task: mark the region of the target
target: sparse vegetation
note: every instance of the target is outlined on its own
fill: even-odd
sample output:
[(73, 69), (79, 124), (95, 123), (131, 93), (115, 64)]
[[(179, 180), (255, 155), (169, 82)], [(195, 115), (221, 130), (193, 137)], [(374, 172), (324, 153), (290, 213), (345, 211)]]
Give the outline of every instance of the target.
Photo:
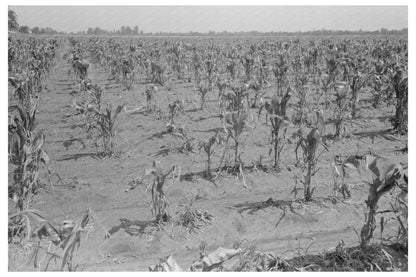
[[(94, 270), (143, 269), (163, 251), (180, 255), (180, 264), (199, 248), (201, 257), (192, 264), (179, 266), (171, 256), (162, 259), (151, 271), (382, 271), (407, 270), (408, 241), (407, 158), (408, 102), (408, 36), (396, 34), (346, 36), (240, 37), (118, 37), (92, 36), (94, 29), (86, 36), (51, 37), (9, 33), (8, 66), (9, 101), (8, 148), (9, 174), (8, 191), (9, 209), (8, 224), (9, 270)], [(89, 207), (93, 207), (111, 228), (102, 236), (94, 232), (93, 223), (101, 223)], [(9, 12), (9, 30), (16, 30), (16, 15)], [(255, 250), (269, 242), (272, 253)], [(127, 181), (131, 180), (129, 189), (121, 188)], [(144, 188), (133, 193), (126, 193), (135, 188)], [(356, 215), (366, 210), (364, 219)], [(78, 142), (82, 145), (76, 150), (73, 142)], [(140, 174), (150, 163), (152, 168)], [(333, 243), (334, 249), (327, 249), (328, 243)]]

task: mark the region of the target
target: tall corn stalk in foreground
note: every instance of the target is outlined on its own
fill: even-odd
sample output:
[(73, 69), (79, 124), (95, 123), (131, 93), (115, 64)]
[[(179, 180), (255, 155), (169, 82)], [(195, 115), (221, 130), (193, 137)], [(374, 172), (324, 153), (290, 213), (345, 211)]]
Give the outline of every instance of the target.
[[(8, 189), (8, 194), (16, 204), (16, 210), (21, 211), (28, 209), (30, 203), (33, 195), (37, 193), (41, 185), (40, 174), (42, 168), (48, 164), (49, 158), (43, 148), (45, 140), (45, 136), (41, 130), (34, 135), (36, 107), (35, 105), (29, 112), (25, 112), (21, 106), (12, 106), (11, 110), (17, 110), (19, 115), (14, 117), (14, 126), (9, 126), (9, 152), (10, 162), (16, 166), (13, 172), (13, 183)], [(9, 223), (9, 233), (12, 237), (16, 235), (21, 235), (27, 228), (24, 218), (20, 216), (16, 216)]]
[(376, 222), (375, 217), (377, 213), (378, 208), (377, 204), (381, 197), (386, 193), (390, 191), (399, 184), (399, 180), (402, 178), (404, 170), (402, 164), (390, 164), (387, 168), (383, 169), (380, 165), (380, 161), (381, 157), (371, 155), (367, 155), (366, 160), (366, 167), (370, 170), (373, 175), (373, 179), (370, 184), (369, 195), (366, 201), (367, 209), (366, 216), (366, 220), (360, 234), (361, 240), (360, 246), (364, 248), (368, 245), (371, 239), (376, 228)]
[[(288, 88), (285, 94), (281, 97), (274, 95), (270, 103), (266, 102), (266, 104), (260, 108), (259, 113), (259, 117), (264, 106), (271, 121), (271, 135), (272, 139), (271, 141), (274, 154), (274, 168), (278, 169), (280, 161), (280, 156), (282, 151), (284, 147), (284, 143), (287, 125), (288, 125), (288, 120), (286, 114), (287, 104), (291, 96), (290, 93), (290, 88)], [(283, 132), (283, 137), (279, 136), (281, 129)]]
[(47, 165), (49, 161), (49, 157), (43, 149), (43, 145), (45, 141), (45, 135), (40, 130), (33, 138), (29, 138), (23, 146), (17, 167), (13, 173), (14, 177), (13, 178), (14, 186), (8, 190), (13, 196), (13, 200), (17, 202), (17, 206), (18, 210), (23, 210), (27, 208), (31, 200), (33, 194), (37, 193), (40, 185), (39, 173), (43, 165)]

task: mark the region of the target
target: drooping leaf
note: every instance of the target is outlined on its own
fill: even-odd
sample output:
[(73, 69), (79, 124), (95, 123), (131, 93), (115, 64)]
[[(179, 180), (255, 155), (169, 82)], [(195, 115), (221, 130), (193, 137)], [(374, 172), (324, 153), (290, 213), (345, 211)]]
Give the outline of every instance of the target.
[(377, 178), (380, 178), (380, 173), (379, 169), (377, 165), (377, 161), (379, 158), (379, 157), (371, 155), (366, 155), (366, 168), (370, 170)]

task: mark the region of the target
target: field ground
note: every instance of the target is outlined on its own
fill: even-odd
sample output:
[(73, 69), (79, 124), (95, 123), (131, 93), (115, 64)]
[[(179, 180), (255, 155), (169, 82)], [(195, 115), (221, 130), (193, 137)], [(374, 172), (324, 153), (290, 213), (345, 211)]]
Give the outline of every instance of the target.
[[(89, 271), (142, 271), (157, 263), (160, 257), (171, 255), (182, 268), (188, 268), (199, 256), (201, 242), (205, 242), (207, 252), (223, 247), (228, 248), (253, 246), (262, 251), (270, 251), (283, 258), (291, 258), (299, 255), (320, 253), (325, 250), (334, 249), (341, 240), (348, 246), (358, 245), (358, 234), (364, 222), (365, 201), (368, 194), (368, 186), (360, 182), (359, 175), (349, 181), (354, 184), (351, 199), (333, 198), (331, 160), (335, 154), (347, 155), (370, 150), (395, 162), (407, 163), (407, 155), (396, 151), (404, 146), (407, 137), (395, 137), (391, 141), (376, 135), (391, 127), (388, 117), (394, 115), (394, 107), (384, 107), (378, 110), (367, 109), (365, 96), (361, 101), (360, 124), (348, 125), (348, 132), (358, 135), (330, 143), (329, 152), (323, 152), (318, 165), (320, 170), (313, 180), (316, 187), (313, 201), (306, 204), (297, 200), (292, 202), (293, 210), (288, 210), (276, 227), (283, 213), (281, 209), (274, 207), (239, 212), (238, 205), (272, 200), (295, 200), (291, 192), (295, 184), (295, 176), (301, 176), (301, 172), (295, 165), (294, 144), (289, 144), (283, 151), (281, 172), (266, 172), (251, 166), (262, 157), (266, 166), (271, 158), (268, 154), (270, 129), (265, 123), (264, 113), (256, 123), (255, 129), (244, 134), (244, 146), (242, 159), (246, 167), (245, 172), (247, 187), (232, 174), (221, 173), (213, 182), (203, 178), (206, 154), (197, 152), (188, 154), (170, 153), (166, 156), (155, 156), (158, 151), (167, 147), (180, 147), (181, 139), (165, 133), (168, 103), (181, 98), (185, 100), (185, 108), (174, 121), (185, 128), (193, 138), (206, 139), (222, 128), (218, 110), (216, 91), (210, 93), (206, 108), (201, 111), (191, 83), (176, 82), (171, 92), (159, 86), (156, 104), (162, 111), (162, 118), (158, 120), (155, 114), (139, 114), (129, 115), (123, 111), (120, 115), (116, 149), (121, 151), (120, 158), (98, 158), (93, 155), (96, 151), (91, 140), (85, 140), (86, 133), (76, 126), (81, 120), (74, 115), (71, 105), (75, 98), (69, 94), (76, 88), (75, 80), (68, 74), (70, 66), (62, 57), (64, 49), (60, 49), (56, 63), (46, 83), (47, 87), (40, 95), (39, 110), (39, 129), (44, 129), (47, 141), (45, 148), (51, 159), (52, 185), (48, 184), (34, 199), (33, 208), (40, 210), (50, 219), (59, 224), (66, 219), (80, 221), (87, 208), (93, 210), (106, 230), (111, 232), (111, 238), (105, 240), (103, 231), (98, 226), (83, 240), (74, 260), (78, 270)], [(129, 181), (142, 176), (156, 159), (166, 168), (179, 164), (183, 176), (180, 181), (168, 179), (165, 189), (173, 216), (193, 200), (193, 208), (209, 212), (215, 217), (211, 222), (192, 233), (187, 232), (184, 227), (166, 223), (163, 230), (148, 232), (137, 232), (145, 222), (153, 219), (150, 208), (150, 192), (145, 192), (146, 186), (140, 186), (134, 190), (129, 190)], [(116, 105), (126, 103), (126, 109), (131, 109), (145, 105), (144, 86), (144, 76), (140, 76), (131, 91), (125, 91), (122, 86), (109, 79), (110, 73), (91, 63), (89, 75), (92, 81), (105, 89), (103, 99)], [(9, 271), (34, 270), (33, 263), (27, 264), (29, 256), (11, 245), (9, 249)], [(213, 160), (213, 168), (217, 167), (223, 147), (217, 146)], [(85, 142), (85, 148), (77, 141), (66, 147), (62, 144), (70, 138), (82, 138)], [(383, 237), (396, 233), (396, 225), (387, 224)], [(381, 200), (380, 209), (386, 207), (393, 196), (388, 194)], [(335, 132), (330, 124), (326, 128), (327, 134)], [(374, 242), (378, 243), (380, 234), (377, 228)], [(298, 191), (298, 199), (303, 198), (303, 191)], [(50, 269), (57, 269), (59, 265), (55, 265)], [(289, 128), (289, 135), (294, 131)]]

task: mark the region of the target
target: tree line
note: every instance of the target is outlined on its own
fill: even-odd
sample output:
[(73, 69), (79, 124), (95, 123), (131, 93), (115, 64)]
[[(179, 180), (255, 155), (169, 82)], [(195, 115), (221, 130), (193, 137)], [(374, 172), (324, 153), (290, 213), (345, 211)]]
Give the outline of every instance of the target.
[(145, 33), (136, 26), (132, 27), (128, 26), (122, 26), (117, 30), (114, 29), (110, 31), (102, 29), (98, 27), (89, 27), (86, 31), (70, 32), (57, 31), (50, 27), (35, 27), (31, 28), (27, 26), (20, 26), (17, 21), (18, 17), (16, 13), (12, 10), (8, 10), (8, 30), (21, 33), (44, 34), (54, 35), (55, 34), (86, 35), (126, 35), (130, 36), (139, 35), (166, 36), (226, 36), (281, 36), (304, 35), (322, 36), (331, 35), (376, 35), (380, 34), (385, 35), (408, 34), (408, 28), (404, 28), (400, 30), (390, 30), (383, 28), (373, 31), (366, 31), (360, 30), (356, 31), (340, 30), (329, 30), (323, 29), (319, 30), (291, 32), (274, 31), (270, 32), (247, 31), (235, 32), (229, 32), (225, 31), (219, 32), (214, 31), (204, 32), (205, 33), (191, 31), (186, 33), (170, 32), (154, 32)]

